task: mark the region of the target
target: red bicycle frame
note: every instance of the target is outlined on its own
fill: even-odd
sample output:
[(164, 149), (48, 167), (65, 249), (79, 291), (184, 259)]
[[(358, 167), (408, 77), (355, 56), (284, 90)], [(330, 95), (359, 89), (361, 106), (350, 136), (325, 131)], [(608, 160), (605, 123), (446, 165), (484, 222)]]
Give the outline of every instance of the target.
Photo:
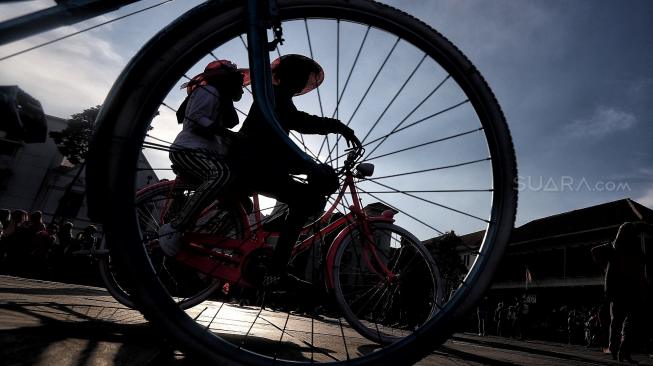
[[(191, 232), (184, 235), (185, 244), (177, 255), (175, 259), (201, 272), (224, 281), (249, 288), (255, 286), (243, 278), (243, 270), (252, 253), (262, 251), (270, 253), (273, 249), (266, 241), (267, 237), (277, 234), (264, 231), (258, 195), (254, 193), (254, 225), (250, 223), (249, 216), (240, 204), (235, 205), (239, 218), (242, 223), (242, 237), (238, 238), (222, 237), (211, 233)], [(394, 276), (381, 259), (374, 245), (374, 239), (370, 223), (379, 222), (393, 222), (394, 211), (386, 210), (379, 216), (369, 216), (363, 207), (355, 185), (354, 176), (351, 172), (346, 172), (344, 181), (336, 198), (327, 211), (322, 214), (316, 221), (304, 227), (301, 233), (306, 234), (316, 227), (322, 228), (295, 245), (292, 252), (292, 258), (309, 249), (322, 239), (340, 229), (340, 231), (330, 246), (327, 253), (325, 267), (327, 288), (333, 288), (333, 272), (335, 257), (339, 247), (354, 230), (359, 230), (364, 242), (363, 258), (365, 263), (373, 272), (389, 281), (393, 280)], [(329, 222), (334, 212), (343, 199), (348, 188), (353, 201), (347, 214), (330, 223)], [(201, 213), (200, 218), (209, 215), (218, 208), (214, 202)], [(166, 183), (171, 185), (170, 192), (174, 190), (177, 180)], [(167, 202), (164, 209), (170, 207)], [(151, 187), (146, 187), (143, 191)]]

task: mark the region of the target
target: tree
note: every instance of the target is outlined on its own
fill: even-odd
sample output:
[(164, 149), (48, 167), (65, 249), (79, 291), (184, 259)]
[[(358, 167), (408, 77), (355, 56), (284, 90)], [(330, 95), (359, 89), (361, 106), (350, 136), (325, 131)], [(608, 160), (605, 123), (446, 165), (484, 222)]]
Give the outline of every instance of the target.
[(88, 149), (89, 141), (93, 127), (101, 106), (99, 105), (84, 110), (83, 112), (72, 115), (68, 122), (68, 126), (60, 132), (53, 131), (48, 134), (54, 141), (58, 149), (71, 163), (76, 165), (84, 163)]

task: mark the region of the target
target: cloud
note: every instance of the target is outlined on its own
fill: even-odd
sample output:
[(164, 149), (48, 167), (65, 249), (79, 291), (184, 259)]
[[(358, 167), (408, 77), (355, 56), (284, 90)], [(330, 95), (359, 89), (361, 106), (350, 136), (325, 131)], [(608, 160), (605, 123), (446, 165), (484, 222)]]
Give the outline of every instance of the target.
[(596, 109), (591, 117), (587, 118), (574, 120), (572, 123), (564, 127), (565, 132), (568, 136), (577, 138), (588, 137), (601, 138), (615, 132), (628, 130), (638, 122), (636, 116), (631, 113), (609, 107), (601, 106)]
[(25, 2), (5, 4), (0, 5), (0, 21), (2, 21), (16, 17), (28, 14), (35, 11), (45, 9), (55, 5), (53, 1), (28, 1), (30, 2)]
[(652, 209), (653, 209), (653, 186), (652, 186), (645, 191), (643, 195), (635, 199), (635, 201), (643, 205)]
[[(46, 114), (65, 118), (86, 108), (102, 103), (115, 79), (126, 62), (126, 59), (103, 31), (93, 31), (80, 34), (70, 38), (0, 62), (0, 84), (18, 85), (27, 92), (42, 102)], [(7, 55), (42, 43), (48, 40), (77, 31), (79, 26), (61, 28), (2, 47), (0, 54)]]

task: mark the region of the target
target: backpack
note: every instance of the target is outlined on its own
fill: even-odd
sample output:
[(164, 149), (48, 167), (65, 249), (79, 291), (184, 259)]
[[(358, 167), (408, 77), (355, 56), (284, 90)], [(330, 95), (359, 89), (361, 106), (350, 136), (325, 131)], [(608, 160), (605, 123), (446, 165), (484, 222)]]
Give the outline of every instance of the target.
[(189, 96), (186, 96), (186, 97), (180, 105), (177, 111), (176, 112), (176, 116), (178, 123), (178, 124), (182, 124), (184, 120), (187, 106), (188, 102)]

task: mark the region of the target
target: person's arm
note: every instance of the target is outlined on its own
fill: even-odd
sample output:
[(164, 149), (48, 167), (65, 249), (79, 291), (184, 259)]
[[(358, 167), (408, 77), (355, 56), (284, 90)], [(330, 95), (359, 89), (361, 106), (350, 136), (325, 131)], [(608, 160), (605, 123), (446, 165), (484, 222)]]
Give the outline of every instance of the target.
[(318, 134), (325, 135), (331, 133), (342, 135), (347, 141), (357, 146), (361, 145), (353, 130), (340, 121), (332, 118), (315, 116), (305, 112), (297, 110), (293, 103), (285, 103), (284, 105), (280, 105), (277, 109), (280, 118), (284, 120), (288, 128), (303, 134)]

